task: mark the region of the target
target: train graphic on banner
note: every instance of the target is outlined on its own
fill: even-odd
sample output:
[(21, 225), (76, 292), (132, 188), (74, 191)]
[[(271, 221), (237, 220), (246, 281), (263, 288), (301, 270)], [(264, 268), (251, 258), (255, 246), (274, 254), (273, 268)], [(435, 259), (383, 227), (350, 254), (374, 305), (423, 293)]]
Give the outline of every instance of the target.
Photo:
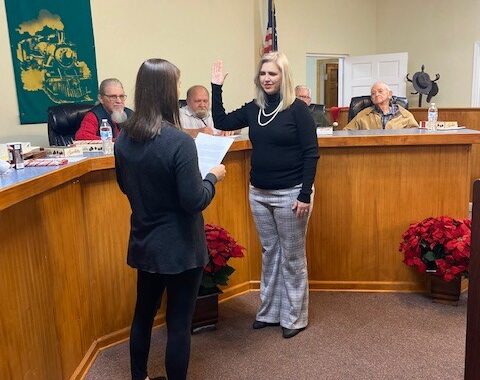
[(43, 29), (17, 43), (17, 58), (20, 63), (21, 79), (25, 91), (37, 91), (42, 90), (54, 103), (61, 103), (84, 102), (93, 100), (88, 87), (88, 81), (91, 77), (91, 72), (86, 63), (79, 60), (74, 44), (66, 40), (64, 31), (44, 27)]

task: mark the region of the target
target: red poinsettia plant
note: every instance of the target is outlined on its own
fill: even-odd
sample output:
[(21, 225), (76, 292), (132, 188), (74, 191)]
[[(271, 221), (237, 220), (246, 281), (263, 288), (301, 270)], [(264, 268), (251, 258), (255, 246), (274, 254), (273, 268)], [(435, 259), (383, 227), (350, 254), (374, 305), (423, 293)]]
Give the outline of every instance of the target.
[(404, 255), (404, 263), (409, 266), (414, 267), (420, 272), (431, 272), (448, 282), (461, 275), (468, 275), (468, 269), (471, 247), (471, 221), (468, 219), (457, 219), (446, 216), (435, 217), (429, 217), (418, 223), (411, 224), (402, 236), (402, 241), (399, 249)]
[(236, 270), (227, 264), (228, 260), (232, 257), (239, 258), (244, 256), (245, 248), (237, 243), (227, 230), (219, 226), (211, 224), (205, 224), (205, 231), (209, 256), (209, 261), (204, 270), (201, 286), (201, 291), (205, 293), (215, 291), (219, 291), (218, 285), (227, 285), (228, 278)]

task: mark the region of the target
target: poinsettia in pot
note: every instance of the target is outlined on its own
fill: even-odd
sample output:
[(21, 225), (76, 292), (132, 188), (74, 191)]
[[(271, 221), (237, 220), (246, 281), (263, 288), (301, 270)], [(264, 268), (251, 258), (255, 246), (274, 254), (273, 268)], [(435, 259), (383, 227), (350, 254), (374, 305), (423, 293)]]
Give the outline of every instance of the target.
[[(422, 273), (428, 272), (441, 279), (444, 283), (453, 281), (457, 283), (454, 298), (458, 299), (456, 292), (460, 293), (460, 281), (462, 276), (468, 276), (468, 270), (471, 247), (471, 221), (468, 219), (457, 219), (446, 216), (441, 216), (436, 218), (430, 217), (425, 219), (417, 223), (411, 224), (402, 236), (399, 250), (404, 254), (404, 263)], [(432, 278), (432, 287), (434, 286), (435, 278)], [(432, 289), (432, 294), (438, 290)], [(448, 287), (439, 283), (444, 288)]]
[(245, 248), (236, 242), (236, 241), (227, 230), (219, 226), (211, 224), (205, 224), (205, 231), (209, 256), (209, 263), (205, 266), (200, 290), (200, 294), (216, 292), (220, 292), (219, 285), (223, 286), (227, 285), (229, 276), (236, 270), (228, 264), (228, 260), (233, 257), (240, 258), (244, 256)]
[(205, 267), (194, 314), (192, 324), (192, 332), (198, 332), (204, 329), (215, 329), (218, 318), (218, 296), (221, 292), (219, 286), (223, 286), (227, 285), (229, 276), (236, 270), (227, 263), (230, 258), (239, 258), (244, 256), (245, 248), (236, 242), (227, 230), (219, 226), (211, 224), (205, 224), (205, 231), (209, 256), (209, 261)]

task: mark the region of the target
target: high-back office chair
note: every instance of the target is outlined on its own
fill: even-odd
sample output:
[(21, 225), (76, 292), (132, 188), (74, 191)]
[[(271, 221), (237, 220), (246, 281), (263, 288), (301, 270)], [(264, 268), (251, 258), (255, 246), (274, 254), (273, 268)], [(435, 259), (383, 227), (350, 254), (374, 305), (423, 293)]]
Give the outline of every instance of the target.
[(328, 121), (325, 112), (325, 105), (321, 104), (310, 103), (309, 108), (312, 113), (313, 118), (317, 127), (328, 127)]
[(53, 146), (66, 146), (72, 144), (76, 132), (79, 128), (82, 120), (85, 115), (94, 105), (92, 104), (64, 104), (60, 105), (52, 106), (48, 108), (48, 132), (49, 144)]
[[(367, 95), (368, 96), (362, 96), (352, 97), (351, 100), (348, 115), (348, 123), (362, 110), (373, 105), (372, 100), (371, 102), (371, 97)], [(408, 98), (403, 97), (392, 96), (392, 103), (397, 104), (401, 106), (406, 109), (408, 109)]]
[(179, 108), (181, 108), (187, 105), (187, 103), (186, 99), (179, 99)]

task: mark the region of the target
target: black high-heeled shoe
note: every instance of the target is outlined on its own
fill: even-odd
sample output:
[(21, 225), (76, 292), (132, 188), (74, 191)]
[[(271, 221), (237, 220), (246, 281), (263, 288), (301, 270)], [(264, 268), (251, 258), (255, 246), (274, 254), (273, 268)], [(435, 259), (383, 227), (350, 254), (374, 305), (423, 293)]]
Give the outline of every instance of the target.
[(282, 328), (282, 332), (283, 338), (287, 338), (285, 339), (291, 338), (298, 334), (300, 332), (304, 330), (305, 328), (294, 329), (290, 329), (283, 327)]
[(260, 329), (271, 326), (279, 326), (279, 322), (275, 323), (260, 321), (255, 320), (252, 326), (253, 329)]

